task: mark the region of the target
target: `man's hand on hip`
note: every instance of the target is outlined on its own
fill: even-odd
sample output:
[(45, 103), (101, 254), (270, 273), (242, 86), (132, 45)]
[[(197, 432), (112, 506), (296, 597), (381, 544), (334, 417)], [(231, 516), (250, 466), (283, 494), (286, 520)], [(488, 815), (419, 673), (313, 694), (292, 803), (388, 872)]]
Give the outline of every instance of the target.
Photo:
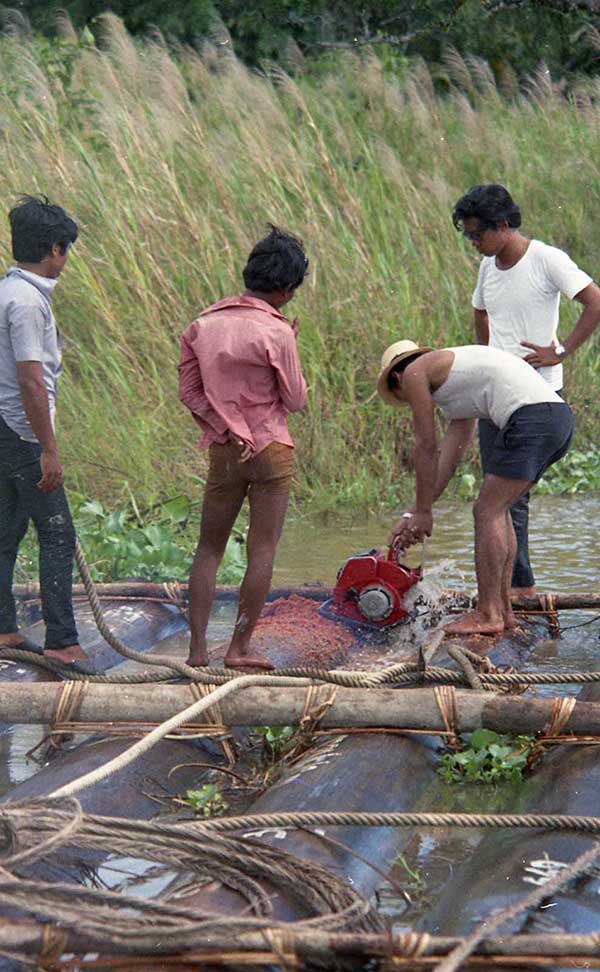
[(245, 463), (253, 458), (255, 454), (254, 450), (251, 444), (241, 439), (235, 439), (236, 444), (237, 444), (241, 451), (238, 461), (241, 463)]
[(41, 492), (50, 493), (62, 486), (63, 482), (62, 468), (57, 452), (46, 451), (42, 451), (40, 459), (42, 474), (42, 478), (37, 485)]
[(563, 359), (557, 355), (554, 344), (547, 346), (539, 346), (530, 342), (522, 341), (521, 346), (531, 349), (531, 353), (525, 356), (524, 360), (536, 369), (543, 367), (556, 365), (561, 363)]

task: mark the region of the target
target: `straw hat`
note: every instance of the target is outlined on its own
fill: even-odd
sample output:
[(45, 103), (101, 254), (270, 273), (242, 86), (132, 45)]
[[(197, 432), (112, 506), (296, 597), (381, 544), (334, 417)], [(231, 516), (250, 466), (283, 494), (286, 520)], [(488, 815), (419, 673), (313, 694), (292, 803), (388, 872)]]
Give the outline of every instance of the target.
[(382, 355), (380, 370), (377, 381), (377, 392), (386, 404), (397, 407), (402, 404), (388, 387), (388, 376), (393, 367), (406, 358), (412, 358), (433, 350), (427, 347), (422, 349), (414, 342), (410, 340), (400, 340), (389, 346)]

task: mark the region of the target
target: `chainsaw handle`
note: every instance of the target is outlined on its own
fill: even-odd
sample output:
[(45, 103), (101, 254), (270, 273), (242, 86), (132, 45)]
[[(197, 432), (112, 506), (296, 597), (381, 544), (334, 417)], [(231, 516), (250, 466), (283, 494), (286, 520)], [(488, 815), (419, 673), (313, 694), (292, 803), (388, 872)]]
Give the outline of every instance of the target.
[[(405, 554), (405, 550), (401, 545), (399, 539), (396, 537), (388, 549), (387, 560), (399, 566), (403, 566), (400, 562), (400, 558)], [(427, 538), (423, 537), (421, 557), (419, 568), (421, 575), (423, 574), (425, 562), (427, 545)]]
[(395, 564), (398, 564), (400, 557), (405, 554), (405, 549), (401, 544), (398, 537), (396, 537), (389, 546), (387, 556), (387, 560)]

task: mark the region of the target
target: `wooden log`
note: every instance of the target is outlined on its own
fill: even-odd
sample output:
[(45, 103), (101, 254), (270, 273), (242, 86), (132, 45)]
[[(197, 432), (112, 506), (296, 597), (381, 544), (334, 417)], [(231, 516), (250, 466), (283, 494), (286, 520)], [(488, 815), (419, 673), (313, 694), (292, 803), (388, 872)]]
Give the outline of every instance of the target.
[[(165, 600), (165, 601), (182, 599), (185, 604), (188, 600), (188, 583), (173, 582), (165, 584), (147, 581), (118, 581), (95, 584), (99, 598)], [(269, 601), (288, 596), (292, 593), (317, 600), (325, 600), (331, 596), (331, 588), (318, 584), (308, 584), (285, 588), (275, 588), (270, 591), (267, 600)], [(35, 600), (40, 598), (40, 584), (33, 583), (15, 584), (13, 588), (14, 596), (23, 601)], [(215, 600), (226, 600), (238, 595), (240, 585), (221, 585), (216, 589)], [(87, 597), (84, 584), (78, 583), (73, 585), (73, 597)]]
[[(307, 930), (291, 926), (286, 931), (285, 947), (291, 956), (349, 956), (402, 958), (408, 955), (415, 961), (411, 948), (414, 944), (414, 936), (371, 933), (351, 933), (329, 932), (315, 928)], [(474, 956), (498, 956), (569, 957), (594, 958), (600, 956), (600, 943), (597, 934), (526, 934), (488, 938), (476, 946)], [(253, 954), (264, 955), (267, 964), (273, 961), (274, 953), (266, 947), (264, 931), (228, 932), (225, 926), (220, 932), (213, 930), (204, 944), (195, 946), (193, 950), (199, 961), (206, 960), (207, 956), (220, 957), (227, 950), (235, 950), (241, 964)], [(39, 954), (45, 942), (44, 925), (33, 921), (0, 920), (0, 943), (9, 951), (25, 951), (32, 955)], [(462, 943), (461, 937), (429, 935), (421, 943), (420, 956), (444, 956)], [(98, 936), (86, 934), (74, 928), (64, 928), (64, 949), (80, 953), (98, 946)], [(120, 954), (140, 954), (135, 946), (127, 950), (122, 944), (103, 945), (103, 955)], [(156, 942), (152, 951), (155, 955), (168, 954), (166, 946)], [(191, 959), (191, 953), (179, 952), (178, 957)], [(582, 961), (575, 966), (583, 968), (588, 966)], [(148, 955), (151, 962), (153, 955)]]
[[(337, 687), (334, 701), (320, 722), (320, 728), (343, 727), (379, 727), (417, 729), (432, 732), (444, 730), (444, 724), (433, 689), (347, 688)], [(79, 709), (78, 718), (85, 723), (140, 722), (160, 723), (191, 705), (188, 684), (121, 684), (117, 689), (111, 684), (89, 683)], [(458, 731), (467, 732), (483, 727), (502, 732), (535, 733), (547, 726), (552, 715), (553, 699), (522, 697), (468, 690), (457, 690)], [(220, 704), (223, 721), (230, 726), (275, 725), (298, 725), (303, 714), (306, 695), (305, 688), (249, 686), (223, 699)], [(0, 683), (0, 721), (25, 724), (49, 724), (52, 720), (61, 686), (40, 683), (36, 684)], [(579, 734), (600, 735), (600, 703), (577, 701), (563, 732)]]
[[(181, 598), (185, 604), (188, 599), (188, 583), (175, 582), (166, 584), (147, 581), (123, 581), (99, 583), (95, 587), (100, 598), (133, 598), (159, 600), (177, 600)], [(536, 612), (545, 611), (550, 598), (556, 610), (600, 610), (600, 592), (574, 592), (566, 594), (537, 595), (530, 597), (512, 597), (512, 605), (517, 610)], [(268, 601), (293, 594), (318, 600), (324, 600), (332, 596), (331, 588), (318, 584), (306, 584), (288, 588), (275, 588), (268, 594)], [(40, 599), (40, 585), (34, 582), (25, 584), (14, 584), (13, 591), (16, 597), (23, 601)], [(221, 585), (217, 588), (215, 599), (227, 600), (239, 594), (239, 585)], [(83, 584), (73, 584), (73, 597), (86, 597), (86, 592)], [(462, 597), (466, 606), (470, 602), (470, 598), (457, 592), (452, 592), (453, 601), (460, 604)]]

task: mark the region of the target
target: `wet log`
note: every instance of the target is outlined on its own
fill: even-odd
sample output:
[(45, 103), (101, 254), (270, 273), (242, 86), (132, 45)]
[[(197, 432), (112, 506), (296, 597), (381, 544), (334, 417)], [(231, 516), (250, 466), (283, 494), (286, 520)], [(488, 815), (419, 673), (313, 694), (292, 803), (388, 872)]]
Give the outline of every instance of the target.
[[(438, 732), (446, 728), (433, 689), (347, 688), (337, 687), (334, 700), (320, 722), (320, 728), (377, 727)], [(111, 684), (88, 683), (76, 718), (86, 723), (139, 722), (161, 723), (191, 705), (189, 684), (122, 684), (117, 690)], [(458, 731), (471, 732), (482, 726), (499, 732), (534, 733), (543, 729), (551, 718), (554, 700), (550, 698), (528, 698), (468, 690), (456, 690)], [(248, 686), (222, 699), (219, 705), (225, 725), (242, 726), (265, 725), (298, 725), (304, 713), (306, 689), (291, 687), (283, 689), (275, 684), (271, 686)], [(26, 724), (51, 723), (61, 688), (42, 684), (22, 685), (11, 683), (10, 687), (0, 684), (0, 720)], [(600, 734), (600, 703), (577, 701), (563, 731), (591, 735)]]
[[(182, 600), (187, 604), (188, 594), (188, 583), (173, 582), (168, 584), (145, 581), (117, 581), (96, 584), (97, 594), (102, 598), (133, 598), (157, 600)], [(524, 597), (513, 597), (512, 601), (514, 609), (533, 612), (546, 610), (551, 602), (556, 610), (600, 610), (600, 592), (573, 592), (566, 594), (557, 593)], [(331, 596), (331, 589), (320, 584), (306, 584), (291, 588), (275, 588), (270, 593), (268, 599), (272, 600), (287, 596), (292, 592), (301, 596), (324, 600)], [(15, 596), (24, 601), (39, 599), (40, 594), (39, 583), (28, 584), (16, 584), (13, 589)], [(216, 592), (216, 599), (225, 599), (238, 595), (239, 585), (221, 585)], [(75, 584), (73, 588), (74, 597), (86, 597), (83, 584)], [(460, 599), (460, 594), (453, 592), (453, 599)]]
[[(419, 967), (421, 957), (446, 955), (461, 943), (461, 938), (446, 936), (430, 936), (420, 942), (419, 957), (415, 958), (414, 949), (415, 941), (401, 934), (327, 932), (316, 928), (309, 930), (295, 928), (286, 930), (286, 952), (309, 959), (339, 957), (342, 961), (349, 956), (369, 958), (400, 959), (408, 956), (414, 967)], [(592, 934), (540, 934), (491, 937), (479, 944), (472, 954), (476, 956), (535, 957), (580, 957), (577, 968), (589, 967), (582, 959), (600, 956), (599, 936)], [(229, 932), (225, 927), (218, 933), (211, 931), (210, 939), (193, 949), (197, 962), (219, 960), (219, 965), (231, 955), (231, 960), (237, 959), (240, 966), (256, 967), (258, 957), (265, 963), (279, 965), (280, 956), (269, 949), (263, 931)], [(29, 921), (0, 923), (0, 943), (8, 950), (25, 952), (32, 956), (40, 953), (44, 944), (43, 925)], [(82, 952), (98, 948), (98, 938), (72, 928), (65, 931), (64, 951)], [(103, 949), (103, 955), (132, 953), (134, 949), (108, 943)], [(150, 954), (138, 957), (152, 963), (154, 957), (165, 953), (165, 947), (156, 941)], [(185, 953), (180, 953), (179, 958), (183, 960)]]
[[(188, 603), (188, 584), (179, 582), (161, 583), (146, 581), (117, 581), (95, 584), (96, 590), (100, 598), (130, 599), (171, 601)], [(331, 596), (331, 588), (318, 584), (307, 584), (294, 587), (292, 592), (302, 596), (320, 600), (324, 600)], [(14, 596), (22, 601), (38, 600), (40, 596), (39, 583), (15, 584), (13, 588)], [(228, 599), (238, 595), (240, 585), (221, 585), (216, 589), (215, 600)], [(267, 599), (272, 600), (290, 595), (290, 587), (271, 589)], [(84, 585), (80, 583), (72, 585), (74, 598), (87, 597)]]
[[(295, 810), (333, 811), (342, 807), (363, 811), (398, 812), (414, 808), (434, 779), (437, 762), (432, 737), (409, 737), (385, 733), (328, 737), (323, 741), (310, 747), (300, 760), (288, 768), (277, 782), (248, 807), (247, 812), (253, 814)], [(407, 829), (390, 827), (374, 828), (350, 826), (295, 830), (269, 829), (252, 833), (252, 838), (296, 857), (319, 864), (368, 897), (385, 881), (384, 871), (395, 858), (407, 839)], [(215, 882), (190, 894), (180, 891), (178, 880), (174, 887), (183, 905), (204, 912), (238, 916), (246, 911), (247, 903), (242, 895)], [(290, 921), (308, 917), (290, 889), (286, 891), (266, 886), (276, 920)]]

